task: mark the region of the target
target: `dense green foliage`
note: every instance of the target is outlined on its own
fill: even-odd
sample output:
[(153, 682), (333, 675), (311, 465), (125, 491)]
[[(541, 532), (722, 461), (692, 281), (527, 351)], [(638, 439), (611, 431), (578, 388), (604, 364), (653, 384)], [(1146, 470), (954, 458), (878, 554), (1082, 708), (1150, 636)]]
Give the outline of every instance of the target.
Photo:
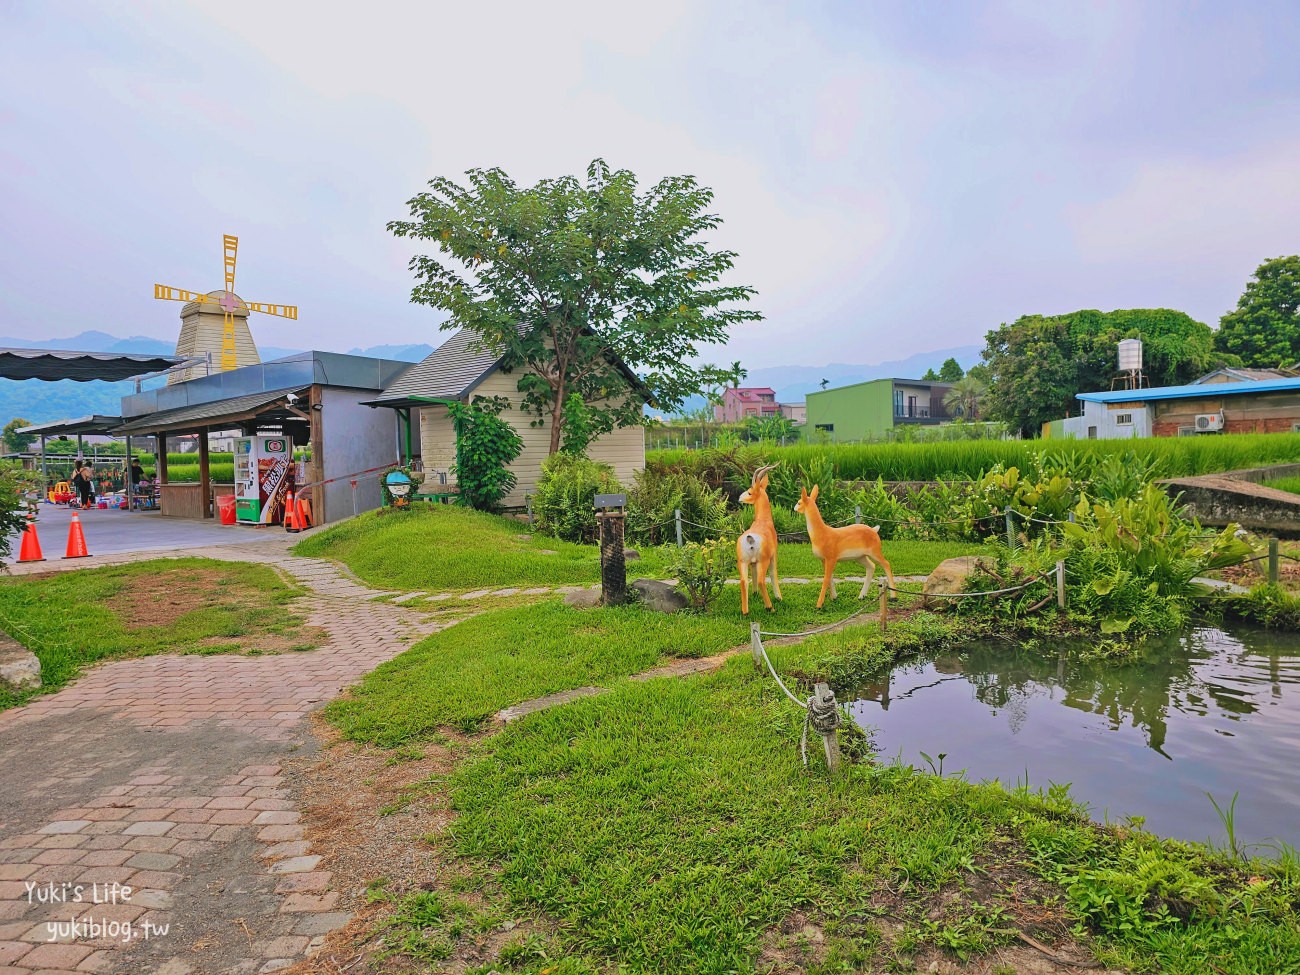
[(480, 511), (496, 511), (501, 500), (513, 490), (517, 482), (509, 467), (522, 451), (523, 441), (515, 429), (499, 415), (505, 404), (478, 397), (472, 404), (453, 403), (447, 408), (456, 433), (456, 457), (454, 472), (458, 483), (461, 502)]
[(1119, 340), (1139, 336), (1144, 344), (1144, 369), (1153, 386), (1182, 384), (1233, 358), (1215, 350), (1212, 329), (1181, 312), (1164, 309), (1137, 309), (1106, 312), (1088, 310), (1055, 316), (1028, 315), (987, 333), (983, 358), (991, 376), (985, 404), (989, 417), (1005, 422), (1026, 437), (1038, 436), (1043, 423), (1077, 413), (1076, 393), (1108, 389), (1118, 372), (1116, 358)]
[(15, 417), (8, 422), (0, 431), (0, 437), (7, 452), (16, 453), (21, 453), (27, 450), (37, 438), (34, 434), (19, 434), (19, 430), (32, 425), (30, 421)]
[(1300, 255), (1271, 259), (1260, 265), (1238, 302), (1237, 308), (1223, 317), (1215, 337), (1216, 347), (1239, 358), (1247, 366), (1266, 367), (1291, 366), (1300, 361)]
[(677, 587), (694, 609), (707, 609), (722, 593), (728, 577), (734, 570), (734, 557), (729, 546), (722, 539), (711, 539), (703, 542), (688, 542), (681, 547), (673, 549), (668, 568), (677, 582)]
[(1086, 477), (1106, 456), (1134, 455), (1145, 464), (1157, 464), (1160, 476), (1173, 477), (1300, 461), (1300, 434), (1284, 433), (1122, 440), (1064, 441), (967, 441), (907, 444), (795, 445), (784, 447), (771, 444), (749, 445), (716, 450), (666, 450), (647, 452), (647, 468), (657, 471), (677, 470), (692, 473), (714, 486), (730, 484), (739, 489), (748, 483), (750, 473), (762, 464), (779, 462), (783, 468), (827, 464), (835, 477), (846, 480), (927, 481), (939, 479), (976, 478), (998, 465), (1030, 470), (1041, 456), (1043, 463), (1072, 468), (1078, 476)]
[(542, 474), (532, 498), (532, 507), (537, 529), (556, 538), (572, 542), (592, 543), (597, 540), (598, 530), (593, 499), (597, 493), (617, 493), (621, 488), (611, 467), (580, 456), (560, 454), (549, 457), (542, 465)]
[[(0, 628), (28, 647), (41, 660), (42, 694), (59, 690), (88, 666), (114, 658), (179, 651), (205, 653), (254, 651), (271, 639), (282, 641), (286, 649), (309, 649), (318, 643), (318, 631), (303, 631), (304, 620), (286, 610), (286, 604), (302, 592), (286, 584), (272, 566), (200, 559), (168, 559), (0, 581)], [(160, 592), (169, 594), (168, 605), (176, 607), (172, 618), (160, 621), (154, 605)], [(0, 710), (32, 696), (0, 690)], [(134, 617), (133, 605), (150, 606), (149, 621), (142, 623)]]
[(643, 470), (636, 473), (632, 487), (628, 491), (628, 505), (626, 521), (626, 535), (631, 544), (652, 545), (675, 541), (675, 511), (681, 511), (683, 539), (697, 541), (718, 535), (727, 523), (727, 499), (723, 490), (710, 488), (702, 479), (683, 472), (656, 473)]
[(19, 534), (27, 524), (27, 505), (25, 496), (36, 492), (39, 486), (39, 473), (25, 471), (18, 462), (0, 461), (0, 560), (7, 558), (10, 554)]
[[(673, 410), (710, 386), (717, 370), (693, 365), (700, 344), (726, 342), (730, 325), (762, 317), (744, 306), (754, 289), (720, 282), (735, 262), (733, 251), (711, 249), (703, 238), (722, 223), (709, 209), (713, 193), (689, 176), (669, 177), (642, 193), (635, 175), (594, 160), (584, 181), (568, 176), (521, 188), (500, 169), (468, 171), (468, 187), (440, 177), (409, 202), (411, 220), (390, 222), (393, 234), (436, 247), (439, 255), (418, 254), (409, 262), (417, 280), (411, 300), (448, 313), (443, 329), (467, 328), (487, 347), (504, 355), (503, 368), (518, 375), (519, 406), (549, 420), (552, 455), (569, 440), (575, 453), (601, 432), (642, 423), (643, 389), (662, 409)], [(583, 419), (582, 437), (568, 438), (565, 427), (574, 415)]]

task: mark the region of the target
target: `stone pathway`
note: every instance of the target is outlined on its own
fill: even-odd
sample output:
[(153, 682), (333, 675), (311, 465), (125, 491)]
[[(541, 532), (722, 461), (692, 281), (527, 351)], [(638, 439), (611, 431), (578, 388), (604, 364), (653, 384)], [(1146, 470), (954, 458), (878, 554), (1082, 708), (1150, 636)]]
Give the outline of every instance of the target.
[[(441, 626), (414, 610), (375, 600), (378, 595), (326, 562), (287, 556), (288, 539), (184, 553), (277, 565), (310, 591), (297, 609), (329, 634), (327, 645), (314, 651), (266, 656), (159, 656), (102, 664), (62, 691), (0, 715), (0, 975), (46, 975), (80, 972), (249, 975), (285, 967), (318, 945), (326, 933), (347, 921), (326, 865), (312, 853), (299, 822), (302, 798), (289, 789), (281, 766), (286, 757), (315, 749), (304, 717), (381, 663)], [(150, 552), (41, 567), (45, 571), (160, 557)]]

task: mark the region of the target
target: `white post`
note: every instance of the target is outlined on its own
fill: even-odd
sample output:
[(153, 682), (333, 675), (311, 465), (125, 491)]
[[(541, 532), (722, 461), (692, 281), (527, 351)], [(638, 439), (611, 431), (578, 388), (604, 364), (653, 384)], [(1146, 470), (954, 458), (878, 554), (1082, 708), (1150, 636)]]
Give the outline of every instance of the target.
[(763, 651), (759, 624), (756, 622), (751, 622), (751, 649), (756, 669), (763, 670)]
[(1059, 608), (1064, 609), (1066, 605), (1065, 588), (1065, 565), (1063, 561), (1056, 562), (1056, 579), (1057, 601)]
[(680, 509), (675, 509), (675, 522), (676, 544), (679, 548), (683, 546), (683, 538), (682, 515)]

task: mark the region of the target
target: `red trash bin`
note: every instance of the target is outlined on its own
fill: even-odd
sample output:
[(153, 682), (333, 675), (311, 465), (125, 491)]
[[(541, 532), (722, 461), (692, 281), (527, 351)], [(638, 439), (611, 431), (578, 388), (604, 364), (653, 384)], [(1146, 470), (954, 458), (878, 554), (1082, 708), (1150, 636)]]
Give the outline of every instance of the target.
[(220, 522), (223, 525), (233, 525), (237, 523), (236, 512), (236, 497), (232, 494), (230, 495), (221, 495), (216, 498)]

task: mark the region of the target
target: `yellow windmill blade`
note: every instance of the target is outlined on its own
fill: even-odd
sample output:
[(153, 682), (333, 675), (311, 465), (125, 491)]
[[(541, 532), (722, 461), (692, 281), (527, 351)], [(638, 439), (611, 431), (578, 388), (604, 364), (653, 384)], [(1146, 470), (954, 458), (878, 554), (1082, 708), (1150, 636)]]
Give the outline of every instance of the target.
[(223, 235), (223, 255), (225, 286), (226, 292), (234, 292), (234, 286), (238, 240), (237, 236)]
[(235, 320), (233, 314), (227, 310), (224, 314), (221, 359), (221, 371), (229, 371), (237, 368), (237, 357), (235, 339)]
[(298, 307), (294, 306), (245, 301), (244, 303), (250, 311), (258, 312), (294, 320), (298, 319)]
[(164, 300), (171, 300), (185, 302), (195, 302), (203, 304), (220, 305), (220, 299), (209, 295), (171, 287), (155, 283), (155, 299)]

